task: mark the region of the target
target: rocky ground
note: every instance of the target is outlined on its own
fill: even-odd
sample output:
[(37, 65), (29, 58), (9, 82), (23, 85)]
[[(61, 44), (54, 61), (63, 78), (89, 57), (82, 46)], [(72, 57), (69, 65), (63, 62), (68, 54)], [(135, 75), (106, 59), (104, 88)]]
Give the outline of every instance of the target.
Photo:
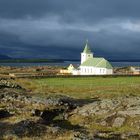
[(20, 85), (16, 84), (13, 80), (7, 80), (1, 79), (0, 82), (0, 139), (9, 139), (13, 140), (18, 139), (37, 139), (51, 140), (55, 139), (68, 140), (68, 139), (73, 140), (109, 140), (113, 139), (119, 140), (136, 139), (140, 139), (140, 97), (132, 95), (125, 96), (119, 97), (115, 97), (111, 99), (103, 99), (99, 97), (96, 97), (89, 100), (75, 99), (65, 96), (60, 95), (54, 96), (47, 96), (44, 98), (32, 96), (24, 89)]

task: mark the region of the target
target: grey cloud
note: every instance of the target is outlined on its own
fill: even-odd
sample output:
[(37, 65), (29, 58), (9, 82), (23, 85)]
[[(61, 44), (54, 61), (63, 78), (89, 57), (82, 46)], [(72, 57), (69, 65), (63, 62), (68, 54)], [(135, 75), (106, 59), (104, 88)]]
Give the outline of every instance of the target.
[(17, 0), (12, 1), (6, 0), (0, 0), (0, 17), (7, 18), (24, 18), (29, 16), (34, 17), (51, 16), (57, 15), (65, 19), (62, 20), (70, 21), (82, 19), (83, 20), (94, 21), (95, 19), (113, 17), (139, 17), (138, 13), (140, 10), (139, 8), (140, 2), (139, 0), (119, 0), (115, 1), (109, 0), (86, 0), (88, 1), (82, 0), (73, 0), (69, 1), (63, 0), (56, 1), (56, 0)]
[(67, 57), (72, 57), (79, 58), (79, 52), (83, 49), (84, 41), (88, 38), (92, 47), (96, 54), (100, 56), (104, 56), (110, 58), (119, 58), (124, 57), (135, 58), (139, 58), (140, 44), (140, 19), (139, 15), (140, 11), (139, 4), (140, 6), (140, 0), (119, 0), (115, 1), (111, 0), (73, 0), (69, 1), (63, 0), (15, 0), (11, 1), (7, 0), (0, 0), (0, 46), (1, 50), (9, 55), (16, 57), (30, 57), (34, 56), (39, 57)]

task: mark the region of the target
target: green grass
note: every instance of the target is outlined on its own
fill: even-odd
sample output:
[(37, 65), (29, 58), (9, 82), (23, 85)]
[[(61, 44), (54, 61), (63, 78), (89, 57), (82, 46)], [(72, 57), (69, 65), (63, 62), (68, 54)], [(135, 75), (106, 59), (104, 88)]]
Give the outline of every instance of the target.
[(134, 94), (140, 95), (140, 77), (79, 77), (77, 78), (53, 78), (33, 79), (24, 79), (17, 81), (19, 82), (26, 88), (31, 90), (35, 93), (39, 93), (39, 95), (45, 95), (49, 93), (53, 94), (64, 94), (68, 95), (72, 97), (81, 98), (90, 98), (96, 96), (110, 97), (115, 96), (132, 94), (136, 95)]
[[(90, 98), (98, 97), (103, 98), (110, 98), (118, 96), (123, 96), (130, 95), (130, 94), (139, 96), (140, 94), (140, 77), (86, 77), (77, 77), (73, 78), (54, 78), (32, 79), (16, 79), (17, 83), (18, 83), (27, 90), (29, 94), (31, 93), (34, 95), (38, 96), (42, 96), (44, 97), (48, 95), (48, 94), (52, 96), (55, 95), (59, 95), (61, 94), (70, 96), (74, 98), (84, 99), (85, 100), (80, 100), (81, 102), (86, 100), (86, 101), (90, 100)], [(135, 124), (140, 120), (139, 116), (133, 118), (127, 117), (125, 124), (122, 127), (118, 128), (113, 127), (109, 126), (102, 126), (99, 122), (103, 120), (106, 116), (103, 114), (96, 116), (83, 116), (77, 113), (72, 113), (72, 114), (68, 119), (68, 121), (63, 121), (61, 120), (62, 116), (61, 115), (55, 118), (55, 120), (60, 128), (65, 128), (66, 132), (57, 136), (55, 134), (49, 133), (48, 128), (47, 126), (47, 132), (46, 132), (42, 134), (41, 132), (42, 137), (39, 139), (64, 139), (68, 139), (73, 136), (72, 128), (74, 130), (78, 130), (79, 132), (85, 129), (91, 134), (95, 133), (98, 131), (111, 131), (119, 133), (129, 132), (133, 132), (140, 133), (138, 127), (137, 129)], [(36, 122), (38, 119), (38, 117), (35, 118), (27, 111), (23, 114), (19, 115), (8, 118), (3, 122), (9, 122), (7, 123), (11, 125), (5, 128), (5, 129), (9, 131), (13, 128), (14, 124), (21, 121), (21, 120), (32, 119)], [(32, 107), (38, 109), (43, 110), (44, 108), (40, 106), (29, 105), (23, 107), (30, 111)], [(14, 139), (19, 138), (15, 135), (13, 135), (12, 138), (8, 135), (7, 134), (4, 138), (8, 140), (9, 139)], [(4, 107), (3, 106), (2, 102), (0, 107)], [(133, 125), (132, 124), (131, 126), (132, 122), (136, 122)], [(27, 137), (28, 140), (32, 137)], [(36, 134), (36, 130), (35, 132), (32, 134)], [(34, 139), (33, 136), (32, 139)]]

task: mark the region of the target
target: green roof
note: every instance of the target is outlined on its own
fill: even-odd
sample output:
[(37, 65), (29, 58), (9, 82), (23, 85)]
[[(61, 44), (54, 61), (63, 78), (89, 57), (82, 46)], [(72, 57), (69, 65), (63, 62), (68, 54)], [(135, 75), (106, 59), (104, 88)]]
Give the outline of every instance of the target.
[(67, 69), (70, 70), (71, 70), (75, 69), (73, 65), (71, 64), (70, 64)]
[(83, 53), (91, 53), (91, 51), (87, 40), (86, 43), (85, 47), (83, 51)]
[(81, 64), (81, 66), (90, 66), (103, 68), (112, 69), (113, 67), (112, 66), (106, 59), (102, 58), (98, 58), (92, 57), (94, 58), (90, 58)]

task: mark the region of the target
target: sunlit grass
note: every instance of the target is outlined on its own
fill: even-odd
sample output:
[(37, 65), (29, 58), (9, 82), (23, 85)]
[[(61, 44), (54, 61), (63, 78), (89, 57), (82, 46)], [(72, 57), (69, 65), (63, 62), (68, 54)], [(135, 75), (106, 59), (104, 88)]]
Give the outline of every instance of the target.
[(109, 97), (123, 95), (131, 94), (135, 94), (140, 95), (140, 77), (115, 77), (117, 78), (111, 77), (79, 77), (77, 78), (53, 78), (33, 79), (21, 79), (23, 80), (18, 79), (18, 83), (19, 81), (21, 85), (27, 89), (30, 90), (34, 93), (36, 93), (40, 95), (40, 96), (44, 96), (51, 93), (52, 94), (64, 94), (68, 95), (72, 97), (81, 98), (90, 98), (96, 96)]

